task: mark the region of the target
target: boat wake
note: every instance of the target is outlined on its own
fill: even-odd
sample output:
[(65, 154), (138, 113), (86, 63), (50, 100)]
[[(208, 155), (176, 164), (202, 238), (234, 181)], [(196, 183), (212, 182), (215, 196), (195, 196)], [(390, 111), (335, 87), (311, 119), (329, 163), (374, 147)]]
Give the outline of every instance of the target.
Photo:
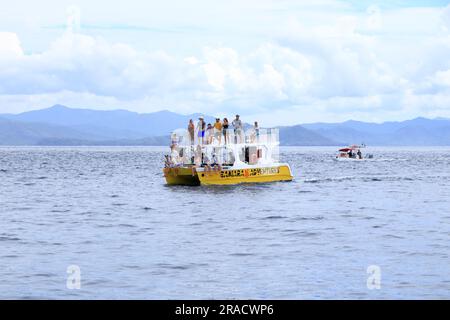
[(353, 181), (372, 182), (391, 181), (389, 182), (400, 181), (418, 181), (428, 179), (440, 179), (449, 180), (450, 176), (441, 176), (436, 176), (349, 176), (339, 177), (317, 178), (313, 178), (302, 180), (306, 183), (325, 183), (336, 182)]
[(343, 162), (393, 162), (406, 161), (409, 159), (405, 159), (385, 158), (368, 158), (358, 159), (338, 158), (332, 158), (332, 161)]

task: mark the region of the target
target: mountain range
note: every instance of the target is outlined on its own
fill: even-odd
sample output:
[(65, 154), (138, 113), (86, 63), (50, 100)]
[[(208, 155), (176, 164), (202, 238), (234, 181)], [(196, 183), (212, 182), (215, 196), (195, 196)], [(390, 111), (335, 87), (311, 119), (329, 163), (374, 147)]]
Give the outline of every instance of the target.
[[(16, 114), (0, 114), (0, 145), (168, 145), (169, 135), (173, 129), (186, 127), (189, 119), (197, 120), (200, 114), (183, 115), (168, 111), (162, 111), (144, 114), (137, 113), (124, 110), (111, 110), (107, 111), (69, 108), (60, 104), (49, 108)], [(352, 120), (340, 123), (318, 123), (279, 127), (280, 131), (280, 141), (282, 145), (317, 146), (329, 146), (346, 145), (356, 143), (364, 143), (368, 145), (401, 146), (450, 146), (450, 119), (440, 118), (433, 119), (418, 118), (399, 122), (371, 123)], [(205, 116), (205, 121), (213, 123), (214, 118), (210, 116)]]

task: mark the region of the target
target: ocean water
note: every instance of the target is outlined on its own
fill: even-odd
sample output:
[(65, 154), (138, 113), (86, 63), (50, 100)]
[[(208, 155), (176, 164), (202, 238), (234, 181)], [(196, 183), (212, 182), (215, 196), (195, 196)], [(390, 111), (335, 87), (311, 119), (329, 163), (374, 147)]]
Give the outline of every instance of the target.
[[(282, 147), (282, 159), (291, 165), (296, 180), (290, 182), (220, 187), (198, 187), (166, 186), (161, 170), (165, 148), (145, 147), (126, 147), (34, 148), (2, 147), (0, 151), (0, 298), (7, 299), (245, 299), (411, 299), (450, 298), (450, 148), (368, 148), (376, 159), (362, 162), (337, 162), (332, 160), (335, 148)], [(77, 265), (80, 271), (80, 289), (67, 288), (67, 267)], [(379, 286), (370, 286), (374, 276)], [(377, 270), (373, 275), (366, 271)]]

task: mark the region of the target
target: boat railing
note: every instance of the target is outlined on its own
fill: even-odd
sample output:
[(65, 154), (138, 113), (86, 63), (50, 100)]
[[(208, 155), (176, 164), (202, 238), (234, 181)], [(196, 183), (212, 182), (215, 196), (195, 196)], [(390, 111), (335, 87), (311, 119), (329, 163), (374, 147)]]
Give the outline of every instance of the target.
[(171, 155), (172, 161), (176, 164), (191, 165), (233, 165), (237, 163), (253, 165), (256, 164), (270, 164), (275, 162), (279, 162), (279, 133), (278, 129), (268, 128), (261, 128), (256, 130), (252, 128), (245, 130), (238, 130), (230, 129), (219, 132), (215, 131), (211, 133), (205, 132), (203, 139), (196, 131), (193, 137), (186, 129), (180, 129), (173, 131), (171, 139)]
[(171, 136), (171, 143), (179, 146), (206, 145), (212, 145), (219, 146), (223, 145), (242, 144), (279, 145), (279, 129), (275, 128), (260, 128), (258, 129), (250, 128), (248, 129), (236, 129), (218, 130), (214, 129), (210, 131), (206, 130), (203, 136), (196, 129), (193, 134), (189, 133), (188, 130), (182, 129), (178, 129), (173, 132)]

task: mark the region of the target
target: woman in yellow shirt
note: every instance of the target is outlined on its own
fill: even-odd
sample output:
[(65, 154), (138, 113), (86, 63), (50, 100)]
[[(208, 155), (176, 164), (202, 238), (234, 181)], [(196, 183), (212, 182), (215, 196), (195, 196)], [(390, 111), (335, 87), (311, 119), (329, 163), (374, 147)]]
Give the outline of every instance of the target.
[(222, 123), (220, 122), (220, 118), (216, 118), (216, 122), (214, 124), (214, 135), (216, 139), (217, 139), (219, 144), (221, 144), (222, 128)]

